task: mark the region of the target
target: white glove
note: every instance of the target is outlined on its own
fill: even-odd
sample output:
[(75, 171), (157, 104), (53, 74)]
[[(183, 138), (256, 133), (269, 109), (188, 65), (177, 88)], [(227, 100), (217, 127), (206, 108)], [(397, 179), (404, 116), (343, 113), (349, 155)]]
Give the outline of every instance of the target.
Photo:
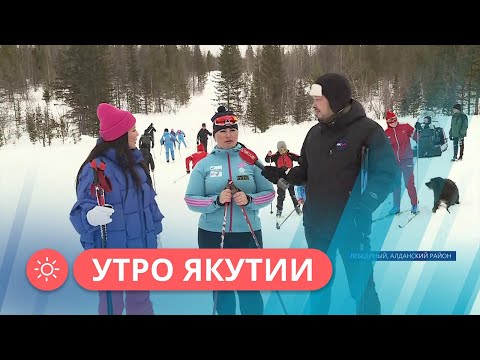
[(109, 205), (105, 206), (95, 206), (94, 208), (87, 212), (87, 215), (86, 215), (88, 223), (93, 226), (105, 225), (112, 222), (111, 216), (114, 212), (114, 209)]

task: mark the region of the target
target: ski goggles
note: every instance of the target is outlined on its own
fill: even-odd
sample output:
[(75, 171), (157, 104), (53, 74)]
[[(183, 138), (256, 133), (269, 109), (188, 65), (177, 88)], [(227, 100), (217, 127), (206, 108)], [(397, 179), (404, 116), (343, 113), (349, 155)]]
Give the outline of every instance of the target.
[(231, 126), (237, 123), (237, 119), (235, 116), (231, 115), (224, 115), (219, 117), (214, 120), (213, 124), (217, 126)]

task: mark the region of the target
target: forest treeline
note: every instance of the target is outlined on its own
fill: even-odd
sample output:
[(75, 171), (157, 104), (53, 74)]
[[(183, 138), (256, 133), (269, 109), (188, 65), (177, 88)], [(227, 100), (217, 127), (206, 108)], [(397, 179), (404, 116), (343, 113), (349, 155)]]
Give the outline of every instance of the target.
[[(480, 88), (480, 45), (249, 45), (243, 55), (238, 45), (221, 45), (218, 55), (202, 51), (198, 45), (0, 45), (0, 146), (14, 141), (27, 132), (32, 143), (39, 142), (48, 147), (54, 138), (79, 140), (81, 135), (95, 136), (99, 133), (95, 107), (101, 102), (107, 102), (135, 113), (143, 114), (173, 112), (188, 104), (192, 97), (202, 93), (209, 74), (214, 71), (215, 95), (212, 106), (225, 105), (256, 131), (265, 132), (272, 125), (310, 120), (313, 116), (308, 88), (317, 77), (326, 72), (340, 72), (352, 82), (354, 97), (361, 101), (369, 114), (381, 119), (386, 109), (393, 109), (400, 116), (417, 116), (426, 110), (441, 114), (450, 114), (453, 103), (462, 103), (465, 114), (477, 113)], [(41, 90), (41, 101), (31, 95)]]

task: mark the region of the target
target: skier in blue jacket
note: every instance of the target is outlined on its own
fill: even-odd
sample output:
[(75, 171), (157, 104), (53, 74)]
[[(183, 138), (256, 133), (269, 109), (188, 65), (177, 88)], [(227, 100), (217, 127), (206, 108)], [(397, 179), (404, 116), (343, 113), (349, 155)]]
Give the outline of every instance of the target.
[(180, 150), (181, 145), (183, 142), (185, 149), (187, 146), (185, 140), (185, 134), (182, 130), (178, 129), (176, 135), (178, 143), (178, 150)]
[[(212, 118), (213, 126), (213, 135), (217, 144), (209, 155), (198, 162), (191, 172), (189, 183), (186, 192), (185, 200), (190, 210), (201, 213), (198, 228), (198, 242), (199, 248), (232, 248), (257, 248), (252, 233), (242, 213), (240, 206), (244, 207), (260, 247), (263, 247), (259, 209), (269, 205), (275, 197), (275, 192), (272, 184), (261, 175), (261, 171), (257, 166), (247, 164), (240, 158), (239, 151), (243, 146), (238, 141), (238, 123), (233, 113), (220, 106)], [(239, 299), (241, 314), (263, 314), (264, 306), (260, 291), (237, 291)], [(236, 314), (236, 300), (234, 291), (218, 291), (216, 302), (216, 310), (219, 314), (232, 315)], [(227, 211), (224, 242), (221, 241), (224, 215), (224, 211)], [(230, 179), (239, 191), (233, 190), (227, 186)]]
[[(97, 109), (97, 115), (100, 121), (100, 138), (78, 171), (76, 182), (77, 200), (70, 211), (70, 220), (75, 229), (80, 235), (80, 241), (84, 249), (102, 248), (101, 226), (106, 225), (107, 241), (107, 248), (158, 248), (157, 236), (162, 232), (162, 215), (155, 199), (156, 194), (153, 188), (148, 169), (144, 166), (142, 153), (135, 147), (138, 133), (135, 127), (136, 120), (130, 112), (118, 109), (110, 104), (101, 103)], [(122, 314), (125, 308), (127, 314), (139, 314), (143, 315), (154, 314), (149, 291), (111, 291), (112, 296), (113, 314)], [(105, 192), (105, 203), (112, 207), (99, 206), (92, 188), (94, 177), (90, 163), (94, 159), (99, 166), (102, 161), (106, 166), (104, 173), (106, 180), (100, 184), (109, 189)], [(100, 291), (98, 314), (107, 314), (107, 297), (105, 291)]]
[(174, 131), (173, 134), (169, 133), (168, 128), (164, 128), (164, 133), (162, 136), (160, 140), (161, 145), (165, 145), (165, 150), (166, 160), (168, 164), (169, 160), (170, 154), (173, 162), (175, 159), (175, 145), (177, 141)]

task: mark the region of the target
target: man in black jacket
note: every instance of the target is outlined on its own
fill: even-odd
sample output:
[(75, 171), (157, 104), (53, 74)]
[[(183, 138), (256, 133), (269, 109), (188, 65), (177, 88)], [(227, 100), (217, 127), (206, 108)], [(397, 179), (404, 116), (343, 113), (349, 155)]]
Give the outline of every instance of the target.
[(380, 304), (373, 277), (373, 267), (370, 261), (352, 260), (352, 253), (370, 250), (370, 238), (372, 219), (372, 214), (393, 189), (391, 185), (398, 181), (399, 171), (392, 148), (382, 127), (367, 116), (361, 104), (352, 98), (351, 87), (347, 79), (340, 74), (329, 73), (320, 77), (311, 87), (310, 94), (313, 98), (313, 107), (319, 123), (312, 127), (307, 134), (301, 150), (299, 165), (287, 171), (274, 167), (266, 167), (261, 173), (274, 184), (283, 176), (291, 185), (306, 185), (306, 200), (303, 208), (305, 237), (309, 248), (319, 249), (328, 255), (334, 267), (332, 278), (326, 286), (310, 293), (308, 314), (326, 314), (329, 310), (331, 288), (335, 273), (335, 257), (338, 250), (342, 258), (349, 284), (350, 292), (357, 305), (357, 314), (380, 314)]
[(202, 123), (202, 127), (197, 134), (197, 145), (199, 141), (202, 145), (203, 144), (205, 151), (208, 152), (207, 148), (208, 140), (208, 136), (212, 136), (212, 133), (207, 129), (206, 128), (206, 124), (204, 123)]
[(147, 128), (144, 133), (150, 136), (152, 141), (152, 145), (151, 148), (155, 147), (154, 146), (154, 134), (156, 131), (155, 126), (154, 128), (153, 123), (151, 123)]
[(144, 134), (140, 137), (139, 142), (139, 148), (147, 148), (149, 151), (154, 148), (153, 132), (150, 134), (148, 131), (148, 127), (144, 132)]

